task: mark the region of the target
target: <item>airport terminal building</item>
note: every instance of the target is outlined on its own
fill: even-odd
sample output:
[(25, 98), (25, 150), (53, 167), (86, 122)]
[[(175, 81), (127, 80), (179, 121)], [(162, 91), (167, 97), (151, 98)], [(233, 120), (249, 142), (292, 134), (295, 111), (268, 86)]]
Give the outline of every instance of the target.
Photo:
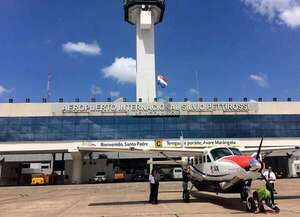
[[(113, 170), (117, 167), (129, 172), (135, 169), (147, 168), (147, 159), (152, 158), (162, 158), (158, 155), (106, 153), (95, 153), (92, 149), (87, 150), (83, 147), (95, 144), (103, 146), (142, 147), (155, 146), (159, 140), (162, 146), (171, 147), (184, 143), (185, 146), (197, 148), (220, 145), (229, 145), (237, 147), (257, 147), (264, 136), (264, 146), (300, 146), (300, 103), (289, 100), (285, 102), (274, 101), (270, 102), (249, 102), (245, 100), (241, 102), (217, 102), (204, 102), (200, 100), (196, 102), (157, 102), (156, 77), (163, 86), (167, 86), (167, 80), (162, 76), (156, 76), (155, 57), (155, 26), (163, 21), (165, 10), (165, 0), (124, 0), (124, 14), (125, 21), (136, 26), (136, 58), (137, 62), (136, 75), (136, 102), (78, 102), (66, 103), (61, 100), (56, 103), (44, 101), (41, 103), (30, 103), (30, 99), (25, 103), (0, 103), (0, 184), (7, 185), (28, 184), (33, 173), (59, 174), (58, 183), (75, 183), (90, 182), (95, 175), (99, 172), (107, 174), (109, 180), (112, 180)], [(276, 153), (269, 153), (265, 158), (266, 163), (273, 166), (278, 175), (293, 177), (300, 176), (300, 153), (295, 151)]]
[[(110, 177), (115, 166), (123, 161), (128, 167), (137, 165), (146, 166), (147, 158), (159, 158), (163, 156), (153, 156), (142, 154), (92, 153), (84, 151), (81, 147), (88, 144), (97, 143), (110, 146), (142, 146), (153, 145), (158, 138), (166, 145), (179, 143), (181, 135), (186, 144), (192, 144), (192, 147), (201, 147), (209, 145), (230, 145), (240, 147), (258, 145), (263, 136), (265, 146), (300, 146), (300, 102), (280, 102), (155, 102), (151, 103), (133, 102), (120, 102), (116, 103), (110, 102), (101, 103), (96, 102), (84, 103), (79, 102), (69, 103), (0, 103), (0, 174), (2, 184), (18, 184), (24, 175), (24, 164), (33, 163), (49, 163), (50, 171), (59, 170), (63, 176), (63, 182), (70, 182), (77, 183), (90, 181), (97, 171), (105, 171)], [(293, 177), (299, 176), (300, 170), (299, 152), (270, 153), (265, 159), (268, 164), (272, 165), (279, 175)]]

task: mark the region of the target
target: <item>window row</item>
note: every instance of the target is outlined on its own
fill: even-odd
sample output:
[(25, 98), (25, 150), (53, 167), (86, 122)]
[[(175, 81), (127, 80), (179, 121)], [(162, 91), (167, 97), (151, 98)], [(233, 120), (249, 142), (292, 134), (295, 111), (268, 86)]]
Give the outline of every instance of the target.
[[(95, 140), (112, 139), (141, 139), (164, 138), (178, 138), (182, 135), (187, 138), (230, 138), (263, 137), (300, 137), (300, 115), (251, 115), (224, 116), (220, 115), (218, 116), (190, 116), (168, 117), (126, 117), (122, 116), (102, 117), (96, 116), (86, 117), (44, 117), (22, 118), (0, 118), (0, 141), (63, 140), (87, 140), (91, 139)], [(115, 123), (107, 123), (110, 121)]]

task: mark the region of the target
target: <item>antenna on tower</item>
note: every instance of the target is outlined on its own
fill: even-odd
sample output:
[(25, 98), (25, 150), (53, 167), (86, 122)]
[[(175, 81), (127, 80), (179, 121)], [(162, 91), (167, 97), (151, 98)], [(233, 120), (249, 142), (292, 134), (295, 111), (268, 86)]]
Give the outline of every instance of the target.
[(51, 71), (49, 68), (48, 74), (47, 89), (47, 101), (50, 102), (51, 94), (51, 84), (52, 76)]

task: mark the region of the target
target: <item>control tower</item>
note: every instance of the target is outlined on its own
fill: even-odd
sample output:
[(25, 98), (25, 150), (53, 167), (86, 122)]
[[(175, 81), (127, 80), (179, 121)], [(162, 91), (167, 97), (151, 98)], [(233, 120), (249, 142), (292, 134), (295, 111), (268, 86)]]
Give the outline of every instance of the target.
[(136, 56), (137, 64), (136, 87), (136, 100), (138, 101), (142, 100), (142, 102), (153, 102), (156, 97), (155, 55), (155, 41), (154, 26), (162, 21), (165, 9), (165, 0), (125, 0), (124, 2), (125, 20), (131, 24), (136, 26)]

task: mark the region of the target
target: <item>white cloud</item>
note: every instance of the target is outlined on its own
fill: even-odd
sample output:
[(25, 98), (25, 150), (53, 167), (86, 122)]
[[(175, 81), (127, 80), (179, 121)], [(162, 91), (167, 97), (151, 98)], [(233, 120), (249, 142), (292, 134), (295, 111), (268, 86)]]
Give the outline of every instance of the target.
[(92, 95), (94, 96), (102, 94), (102, 89), (98, 86), (93, 84), (90, 89)]
[(11, 91), (7, 89), (3, 86), (1, 84), (0, 87), (0, 95), (2, 95), (6, 93), (9, 93)]
[(193, 88), (190, 88), (188, 92), (190, 95), (195, 96), (199, 96), (199, 91)]
[(116, 80), (120, 83), (123, 84), (130, 83), (134, 84), (136, 80), (136, 60), (130, 57), (122, 57), (120, 58), (115, 58), (115, 60), (111, 65), (107, 67), (102, 69), (102, 72), (105, 78), (112, 78)]
[(120, 92), (116, 91), (110, 91), (109, 94), (111, 97), (119, 97), (120, 96)]
[(280, 17), (282, 21), (286, 23), (289, 27), (294, 28), (300, 27), (300, 5), (289, 10), (287, 10), (280, 14)]
[(62, 45), (62, 48), (64, 52), (69, 53), (71, 54), (76, 53), (84, 55), (88, 55), (92, 56), (101, 55), (101, 49), (96, 41), (95, 42), (88, 44), (90, 43), (80, 42), (75, 43), (73, 42), (68, 42)]
[(269, 85), (268, 80), (268, 76), (266, 74), (260, 73), (258, 74), (251, 74), (249, 77), (249, 79), (253, 81), (259, 86), (265, 88), (263, 87), (268, 87)]
[(275, 20), (276, 22), (284, 24), (291, 28), (295, 28), (300, 27), (300, 0), (240, 0), (243, 2), (248, 6), (252, 7), (255, 12), (264, 16), (268, 17), (269, 20)]

